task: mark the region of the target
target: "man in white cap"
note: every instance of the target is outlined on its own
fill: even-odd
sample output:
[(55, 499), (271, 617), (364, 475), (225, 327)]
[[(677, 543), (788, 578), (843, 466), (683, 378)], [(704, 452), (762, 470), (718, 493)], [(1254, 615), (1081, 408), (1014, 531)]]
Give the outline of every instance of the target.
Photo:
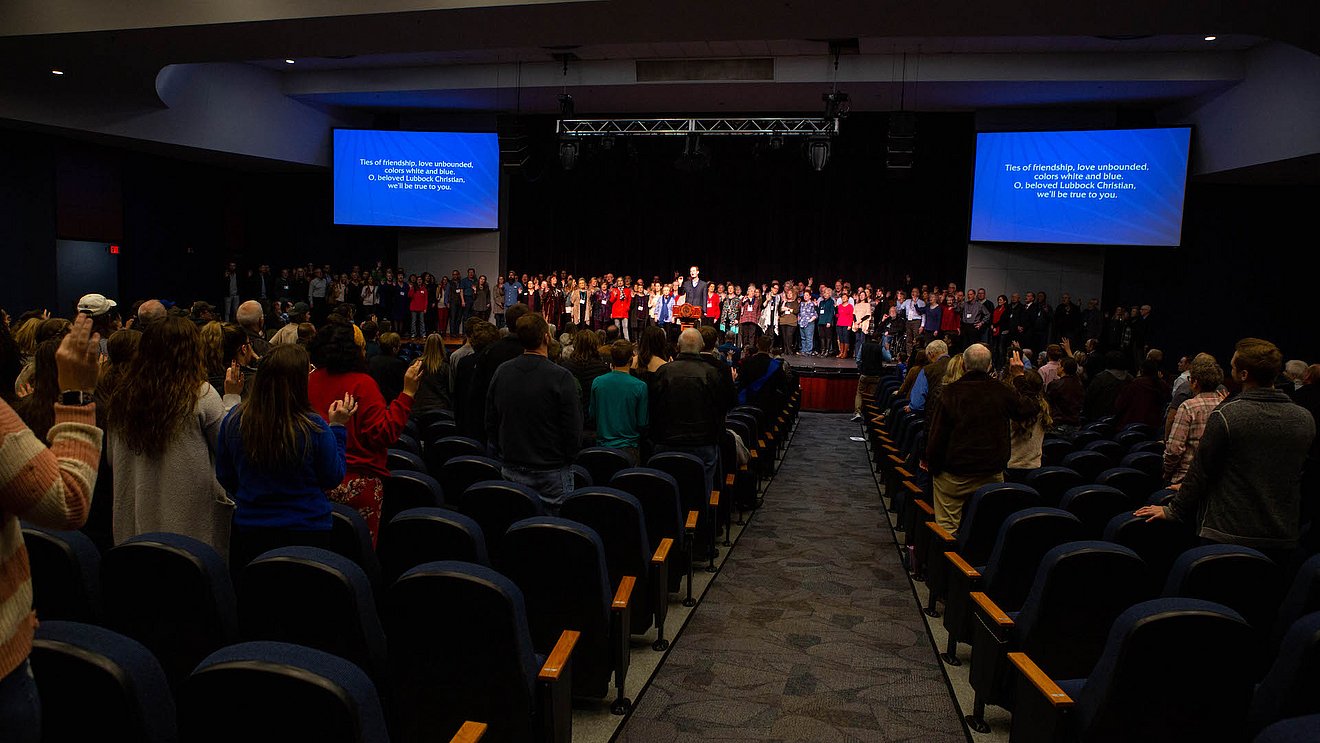
[(100, 351), (102, 355), (106, 354), (109, 336), (121, 327), (121, 320), (118, 312), (114, 309), (117, 303), (101, 294), (93, 293), (82, 296), (77, 305), (78, 313), (90, 316), (93, 320), (92, 333), (100, 335)]

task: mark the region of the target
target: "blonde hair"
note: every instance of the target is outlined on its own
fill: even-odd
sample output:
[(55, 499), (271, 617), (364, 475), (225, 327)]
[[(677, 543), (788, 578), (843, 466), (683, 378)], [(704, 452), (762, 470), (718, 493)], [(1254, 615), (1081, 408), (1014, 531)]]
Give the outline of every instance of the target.
[(960, 353), (950, 357), (945, 372), (943, 379), (943, 384), (947, 385), (957, 381), (963, 377), (965, 373), (965, 365), (963, 355)]

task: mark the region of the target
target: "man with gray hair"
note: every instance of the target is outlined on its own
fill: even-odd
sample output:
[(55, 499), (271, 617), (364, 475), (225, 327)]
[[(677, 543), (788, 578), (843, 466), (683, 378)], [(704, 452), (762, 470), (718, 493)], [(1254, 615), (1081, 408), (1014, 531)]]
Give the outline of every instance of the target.
[(681, 333), (678, 339), (678, 355), (674, 360), (661, 366), (656, 372), (651, 394), (651, 416), (652, 436), (656, 453), (674, 451), (690, 453), (702, 460), (706, 475), (708, 492), (713, 487), (719, 451), (718, 447), (730, 401), (724, 394), (724, 381), (715, 366), (702, 358), (703, 341), (699, 330), (689, 328)]
[(1290, 396), (1295, 396), (1296, 392), (1303, 386), (1303, 378), (1307, 371), (1308, 366), (1305, 361), (1295, 359), (1285, 362), (1283, 373), (1283, 377), (1276, 386)]
[[(1010, 420), (1026, 420), (1037, 411), (1039, 404), (1036, 400), (1019, 395), (1014, 388), (990, 377), (991, 353), (983, 344), (972, 344), (963, 353), (965, 373), (958, 381), (946, 385), (929, 414), (928, 436), (925, 463), (932, 477), (936, 523), (952, 535), (959, 528), (965, 500), (984, 484), (1001, 482), (1010, 456)], [(1020, 376), (1024, 371), (1019, 353), (1013, 352), (1008, 364), (1009, 376)]]
[(270, 351), (270, 343), (265, 339), (263, 330), (265, 319), (264, 311), (260, 303), (255, 300), (248, 300), (239, 305), (237, 312), (237, 322), (247, 336), (251, 348), (260, 357), (264, 357)]
[(925, 347), (928, 363), (921, 373), (917, 375), (912, 388), (908, 410), (921, 412), (926, 409), (928, 399), (935, 395), (937, 390), (942, 384), (949, 361), (949, 355), (947, 343), (941, 340), (932, 340)]
[(135, 328), (142, 331), (146, 326), (165, 319), (168, 315), (167, 311), (163, 303), (158, 300), (151, 299), (142, 303), (137, 310)]

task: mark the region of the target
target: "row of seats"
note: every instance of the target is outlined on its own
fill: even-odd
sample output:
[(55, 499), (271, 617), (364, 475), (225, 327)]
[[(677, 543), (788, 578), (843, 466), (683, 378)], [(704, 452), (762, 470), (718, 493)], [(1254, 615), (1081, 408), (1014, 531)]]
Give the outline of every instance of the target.
[[(459, 512), (433, 505), (400, 511), (383, 527), (377, 553), (361, 517), (353, 509), (336, 505), (332, 542), (337, 552), (290, 547), (262, 555), (242, 571), (237, 602), (220, 558), (206, 546), (178, 535), (143, 535), (112, 549), (98, 567), (95, 548), (79, 534), (24, 527), (32, 559), (37, 611), (44, 620), (66, 615), (101, 622), (138, 638), (159, 657), (168, 687), (181, 694), (206, 658), (237, 641), (297, 643), (349, 660), (373, 682), (398, 739), (443, 740), (466, 718), (494, 720), (490, 734), (496, 740), (570, 740), (570, 698), (603, 698), (613, 677), (617, 690), (613, 710), (622, 714), (630, 705), (624, 693), (631, 635), (658, 626), (655, 650), (667, 648), (663, 625), (670, 591), (679, 588), (682, 572), (669, 567), (691, 549), (703, 525), (712, 551), (715, 536), (710, 515), (720, 495), (707, 502), (701, 461), (687, 454), (666, 454), (654, 464), (671, 466), (679, 476), (651, 467), (617, 471), (607, 487), (578, 489), (564, 503), (560, 519), (543, 515), (539, 496), (524, 486), (495, 480), (478, 481), (460, 493)], [(759, 468), (740, 467), (724, 475), (725, 488), (748, 488), (759, 497)], [(796, 407), (788, 407), (765, 435), (785, 438)], [(773, 462), (780, 444), (762, 438), (752, 452)], [(705, 511), (681, 509), (685, 496), (702, 502)], [(693, 559), (686, 560), (690, 601)], [(531, 697), (507, 689), (533, 690)]]
[[(926, 612), (938, 617), (937, 602), (942, 601), (949, 642), (941, 658), (956, 666), (958, 643), (972, 644), (970, 678), (975, 696), (969, 727), (985, 732), (984, 705), (995, 704), (1013, 710), (1012, 740), (1244, 740), (1266, 727), (1260, 739), (1297, 734), (1314, 741), (1318, 719), (1286, 720), (1320, 710), (1320, 556), (1305, 564), (1285, 596), (1282, 568), (1255, 550), (1227, 545), (1197, 546), (1191, 527), (1171, 522), (1148, 522), (1130, 515), (1136, 504), (1162, 501), (1170, 492), (1078, 483), (1084, 476), (1070, 468), (1047, 466), (1028, 474), (1026, 484), (987, 485), (970, 498), (956, 537), (927, 522), (907, 530), (931, 536), (913, 562), (925, 571), (932, 598)], [(1104, 420), (1054, 449), (1082, 447), (1062, 456), (1113, 456), (1121, 438), (1129, 463), (1153, 460), (1158, 443), (1147, 439), (1153, 432), (1136, 429), (1115, 434)], [(918, 523), (933, 519), (922, 488), (908, 472), (895, 471), (901, 485), (886, 489), (891, 501), (906, 495)], [(883, 416), (870, 421), (878, 448), (891, 441)]]
[[(66, 621), (45, 621), (37, 628), (31, 659), (42, 702), (43, 742), (75, 743), (108, 737), (145, 743), (228, 743), (239, 739), (256, 743), (284, 743), (295, 740), (315, 740), (321, 743), (385, 743), (389, 738), (383, 708), (373, 683), (357, 666), (336, 656), (302, 646), (276, 642), (249, 642), (232, 645), (212, 653), (199, 663), (176, 694), (172, 692), (158, 661), (144, 645), (128, 637), (98, 626)], [(467, 743), (483, 740), (487, 724), (465, 721), (436, 740)]]

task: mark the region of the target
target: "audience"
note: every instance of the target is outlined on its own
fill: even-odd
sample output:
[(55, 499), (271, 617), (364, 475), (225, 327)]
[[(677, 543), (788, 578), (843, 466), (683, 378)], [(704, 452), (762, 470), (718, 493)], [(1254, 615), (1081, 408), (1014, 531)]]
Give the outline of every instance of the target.
[(1224, 377), (1222, 369), (1209, 354), (1198, 354), (1188, 368), (1190, 398), (1180, 404), (1173, 417), (1165, 444), (1162, 473), (1164, 481), (1176, 489), (1180, 486), (1194, 458), (1208, 420), (1214, 409), (1224, 400), (1224, 394), (1220, 391)]
[(329, 410), (332, 404), (349, 396), (357, 402), (357, 409), (347, 426), (346, 473), (342, 482), (327, 494), (330, 499), (356, 508), (366, 521), (374, 542), (379, 531), (384, 478), (390, 474), (386, 465), (388, 448), (397, 441), (407, 421), (420, 383), (422, 362), (419, 358), (405, 372), (401, 393), (387, 403), (374, 379), (366, 373), (366, 362), (358, 336), (351, 325), (330, 323), (319, 331), (309, 348), (311, 361), (317, 367), (308, 378), (308, 399), (312, 410)]
[[(925, 463), (932, 477), (936, 523), (951, 534), (956, 532), (960, 523), (964, 501), (982, 485), (1003, 481), (1005, 470), (1010, 460), (1010, 422), (1027, 420), (1041, 412), (1039, 399), (1023, 398), (1016, 389), (990, 378), (991, 356), (989, 349), (980, 344), (972, 344), (964, 353), (966, 373), (942, 392), (939, 402), (929, 416)], [(1009, 363), (1009, 376), (1018, 376), (1024, 372), (1019, 354), (1012, 353)]]
[(397, 333), (387, 332), (380, 335), (379, 342), (380, 350), (378, 354), (367, 359), (367, 371), (377, 384), (383, 399), (390, 400), (397, 398), (403, 388), (404, 377), (408, 366), (399, 356), (402, 346), (402, 339)]
[(1127, 362), (1122, 354), (1116, 351), (1110, 351), (1103, 355), (1103, 370), (1094, 376), (1087, 387), (1083, 405), (1083, 417), (1089, 420), (1095, 420), (1101, 417), (1114, 414), (1116, 402), (1122, 390), (1133, 382), (1133, 378), (1126, 368)]
[(251, 560), (270, 549), (296, 545), (329, 547), (331, 508), (324, 492), (338, 486), (345, 477), (346, 425), (358, 406), (351, 394), (331, 403), (325, 419), (313, 412), (308, 397), (309, 356), (300, 345), (276, 345), (255, 374), (250, 396), (229, 412), (222, 423), (216, 455), (216, 477), (236, 503), (230, 545), (230, 566), (236, 577)]
[(934, 340), (925, 345), (927, 364), (916, 377), (912, 386), (908, 408), (912, 411), (922, 411), (926, 409), (927, 397), (938, 387), (943, 383), (945, 373), (949, 364), (949, 357), (947, 345), (944, 341)]
[(1139, 376), (1119, 392), (1114, 404), (1114, 412), (1117, 417), (1115, 425), (1120, 429), (1135, 423), (1142, 423), (1158, 431), (1163, 427), (1165, 410), (1170, 400), (1170, 387), (1160, 376), (1157, 362), (1148, 358), (1142, 363)]
[(114, 480), (113, 536), (116, 544), (142, 533), (162, 531), (188, 535), (208, 544), (223, 555), (227, 554), (233, 502), (216, 479), (212, 459), (225, 411), (239, 402), (244, 380), (237, 366), (231, 366), (224, 382), (224, 399), (207, 380), (202, 360), (202, 342), (196, 325), (184, 317), (166, 317), (145, 325), (136, 354), (128, 364), (122, 381), (107, 404), (105, 422)]
[(417, 394), (414, 400), (413, 411), (417, 414), (432, 410), (453, 410), (450, 382), (449, 362), (446, 357), (446, 350), (442, 336), (435, 332), (426, 337), (424, 348), (421, 358), (422, 364), (422, 373)]
[(1149, 520), (1170, 519), (1193, 523), (1203, 542), (1235, 544), (1255, 548), (1285, 566), (1289, 565), (1300, 534), (1300, 473), (1315, 436), (1316, 423), (1306, 410), (1292, 403), (1288, 395), (1272, 386), (1282, 366), (1282, 354), (1272, 342), (1248, 337), (1238, 342), (1230, 364), (1233, 380), (1242, 391), (1213, 410), (1207, 420), (1196, 453), (1177, 493), (1167, 505), (1144, 506), (1134, 513)]
[(1006, 469), (1011, 480), (1021, 482), (1028, 472), (1041, 466), (1043, 441), (1046, 432), (1053, 423), (1049, 403), (1043, 394), (1043, 379), (1041, 373), (1035, 370), (1026, 370), (1021, 374), (1013, 377), (1011, 383), (1023, 400), (1031, 402), (1034, 407), (1031, 414), (1024, 418), (1010, 420), (1010, 458)]
[(718, 444), (724, 429), (724, 419), (730, 405), (730, 398), (726, 391), (726, 382), (716, 367), (701, 356), (703, 345), (701, 333), (691, 327), (680, 334), (676, 359), (658, 367), (651, 388), (651, 404), (652, 436), (656, 452), (677, 451), (693, 454), (702, 461), (705, 471), (708, 491), (713, 488), (718, 458)]
[[(648, 397), (647, 385), (629, 373), (633, 358), (633, 347), (628, 341), (619, 340), (609, 346), (610, 371), (593, 379), (589, 391), (588, 420), (595, 421), (596, 445), (619, 450), (627, 456), (631, 466), (637, 466), (640, 461), (640, 444), (643, 431), (649, 424)], [(581, 331), (593, 335), (590, 331)]]
[(1060, 362), (1058, 377), (1046, 387), (1046, 395), (1054, 425), (1052, 432), (1066, 438), (1071, 438), (1080, 424), (1085, 394), (1082, 383), (1078, 377), (1079, 365), (1075, 358), (1066, 355)]
[(84, 524), (96, 479), (103, 435), (95, 424), (95, 407), (90, 398), (96, 384), (100, 338), (91, 332), (93, 320), (81, 316), (55, 352), (57, 386), (68, 393), (51, 404), (53, 425), (49, 431), (49, 449), (26, 427), (6, 402), (0, 400), (0, 470), (11, 474), (0, 481), (0, 574), (5, 575), (5, 591), (0, 600), (0, 661), (0, 732), (7, 740), (34, 741), (41, 740), (41, 708), (29, 661), (37, 621), (33, 613), (33, 593), (28, 558), (19, 524), (20, 520), (55, 530), (77, 529)]
[(550, 328), (540, 315), (529, 313), (517, 318), (514, 334), (523, 348), (522, 355), (497, 366), (491, 379), (485, 410), (486, 436), (494, 455), (503, 461), (502, 474), (506, 479), (527, 485), (539, 493), (550, 512), (554, 513), (575, 486), (571, 466), (579, 450), (583, 426), (583, 412), (576, 381), (570, 371), (549, 360)]

